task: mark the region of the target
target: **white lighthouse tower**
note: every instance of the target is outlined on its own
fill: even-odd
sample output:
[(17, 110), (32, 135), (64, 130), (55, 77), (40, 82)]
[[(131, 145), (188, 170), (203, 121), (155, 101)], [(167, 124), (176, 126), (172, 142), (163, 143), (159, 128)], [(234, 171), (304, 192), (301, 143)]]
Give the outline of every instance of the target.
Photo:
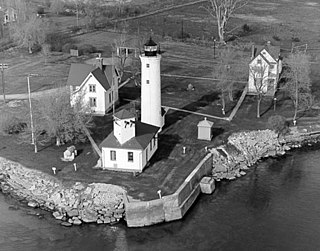
[(140, 55), (141, 63), (141, 122), (153, 125), (162, 128), (164, 124), (164, 115), (161, 108), (161, 89), (160, 66), (161, 57), (158, 45), (150, 38), (144, 46), (144, 54)]

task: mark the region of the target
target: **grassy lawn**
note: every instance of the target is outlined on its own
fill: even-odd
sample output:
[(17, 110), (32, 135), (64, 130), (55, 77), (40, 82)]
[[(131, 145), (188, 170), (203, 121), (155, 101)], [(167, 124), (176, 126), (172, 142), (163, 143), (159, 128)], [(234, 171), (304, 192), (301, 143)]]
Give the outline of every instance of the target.
[[(111, 183), (123, 186), (133, 198), (144, 200), (157, 198), (157, 190), (161, 189), (163, 195), (171, 194), (180, 186), (182, 182), (205, 155), (204, 146), (212, 147), (223, 143), (232, 132), (242, 130), (263, 129), (267, 128), (267, 120), (271, 115), (280, 114), (288, 118), (293, 116), (292, 103), (281, 91), (277, 96), (276, 112), (274, 108), (272, 99), (265, 98), (261, 105), (262, 118), (256, 119), (256, 101), (254, 97), (247, 96), (233, 121), (214, 120), (214, 138), (211, 142), (197, 140), (197, 124), (203, 117), (188, 113), (170, 110), (166, 116), (166, 123), (159, 140), (159, 148), (144, 172), (136, 177), (133, 174), (98, 170), (92, 168), (99, 158), (89, 144), (77, 144), (80, 154), (75, 160), (78, 166), (78, 172), (73, 171), (72, 163), (60, 161), (66, 146), (58, 147), (53, 145), (40, 148), (36, 155), (31, 144), (18, 144), (15, 136), (0, 136), (0, 156), (19, 162), (28, 167), (38, 169), (52, 175), (51, 167), (55, 166), (58, 170), (57, 177), (67, 184), (74, 181)], [(163, 74), (211, 77), (214, 66), (218, 61), (214, 58), (212, 44), (185, 43), (164, 39), (162, 35), (174, 36), (175, 32), (180, 32), (183, 19), (184, 31), (191, 34), (191, 38), (211, 40), (214, 23), (209, 20), (205, 11), (197, 6), (193, 6), (133, 21), (128, 25), (134, 37), (138, 24), (140, 29), (148, 34), (153, 29), (155, 41), (159, 41), (164, 52), (161, 64)], [(291, 47), (292, 38), (300, 38), (298, 44), (308, 43), (311, 48), (320, 48), (319, 12), (320, 0), (313, 1), (316, 5), (300, 0), (267, 2), (260, 0), (256, 0), (240, 11), (230, 24), (230, 28), (246, 23), (253, 29), (250, 33), (240, 37), (239, 43), (245, 44), (252, 41), (258, 44), (269, 40), (285, 49)], [(27, 89), (26, 76), (30, 73), (40, 73), (41, 76), (31, 78), (31, 91), (49, 89), (66, 84), (70, 63), (83, 62), (95, 54), (77, 58), (61, 53), (53, 53), (45, 65), (42, 54), (31, 55), (17, 51), (0, 53), (4, 63), (9, 63), (9, 69), (5, 70), (6, 93), (26, 93)], [(220, 100), (213, 81), (183, 78), (162, 77), (162, 105), (169, 106), (216, 116), (222, 116)], [(77, 45), (90, 44), (102, 51), (105, 56), (111, 55), (111, 43), (120, 35), (117, 33), (101, 31), (75, 36)], [(93, 137), (98, 145), (112, 130), (112, 120), (111, 115), (95, 118), (96, 127), (93, 131)], [(130, 82), (120, 90), (121, 105), (117, 109), (134, 105), (125, 100), (133, 100), (139, 108), (140, 89)], [(320, 79), (318, 50), (309, 50), (312, 57), (312, 82), (313, 93), (320, 97)], [(73, 24), (74, 17), (56, 17), (62, 29)], [(241, 91), (237, 91), (235, 102), (227, 102), (227, 117), (235, 105)], [(193, 84), (195, 91), (186, 91), (188, 84)], [(182, 149), (185, 145), (188, 154), (182, 156)], [(319, 114), (315, 111), (304, 116), (315, 116)], [(300, 118), (297, 123), (307, 123), (304, 119)], [(274, 40), (275, 35), (281, 40)], [(239, 84), (239, 90), (243, 85)]]

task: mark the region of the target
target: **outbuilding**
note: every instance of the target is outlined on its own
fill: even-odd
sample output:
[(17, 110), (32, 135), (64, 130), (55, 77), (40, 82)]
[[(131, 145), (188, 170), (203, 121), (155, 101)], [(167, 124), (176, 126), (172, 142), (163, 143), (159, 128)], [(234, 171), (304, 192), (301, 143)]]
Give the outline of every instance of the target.
[(198, 139), (203, 140), (209, 140), (209, 142), (212, 138), (212, 128), (214, 123), (210, 121), (205, 117), (204, 120), (200, 121), (197, 126), (198, 126)]

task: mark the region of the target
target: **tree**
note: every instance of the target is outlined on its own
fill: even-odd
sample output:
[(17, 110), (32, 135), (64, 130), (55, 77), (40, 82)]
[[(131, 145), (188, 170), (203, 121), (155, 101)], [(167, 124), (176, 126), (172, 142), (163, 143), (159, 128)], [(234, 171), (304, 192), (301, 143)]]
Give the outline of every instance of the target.
[(213, 19), (217, 21), (218, 33), (220, 42), (225, 42), (226, 27), (229, 20), (234, 13), (234, 12), (243, 7), (248, 3), (248, 0), (207, 0), (208, 2), (208, 6), (204, 7), (208, 12)]
[(10, 25), (11, 30), (13, 34), (13, 38), (14, 40), (19, 46), (28, 48), (29, 53), (32, 53), (32, 47), (36, 45), (40, 45), (40, 46), (45, 42), (46, 38), (47, 35), (50, 29), (50, 24), (46, 19), (38, 18), (34, 14), (31, 18), (24, 23), (17, 23)]
[(284, 62), (285, 68), (283, 75), (284, 80), (285, 78), (285, 83), (283, 88), (288, 94), (293, 103), (294, 109), (293, 123), (296, 124), (297, 114), (299, 111), (299, 109), (305, 109), (311, 107), (313, 98), (311, 93), (310, 72), (310, 64), (309, 57), (305, 53), (301, 52), (291, 54)]
[[(35, 139), (38, 144), (46, 144), (54, 139), (58, 146), (62, 143), (72, 142), (76, 143), (81, 142), (87, 141), (86, 130), (93, 126), (91, 109), (88, 104), (84, 103), (82, 95), (77, 96), (73, 101), (73, 106), (70, 105), (70, 93), (64, 88), (60, 88), (57, 92), (40, 98), (33, 105), (34, 131)], [(28, 130), (21, 134), (21, 138), (25, 141), (27, 140), (31, 142), (30, 137), (31, 126), (28, 126)]]
[(234, 47), (230, 46), (226, 46), (226, 47), (220, 50), (219, 58), (217, 59), (218, 63), (218, 68), (215, 67), (213, 73), (213, 77), (218, 80), (217, 87), (221, 93), (220, 97), (222, 105), (222, 114), (225, 115), (225, 104), (226, 106), (225, 98), (228, 93), (229, 100), (233, 102), (233, 92), (235, 88), (235, 84), (238, 80), (242, 80), (243, 72), (247, 72), (246, 64), (248, 63), (244, 62), (242, 54), (237, 51)]
[(64, 10), (64, 6), (65, 6), (64, 2), (60, 0), (55, 0), (51, 3), (50, 8), (50, 12), (55, 13), (58, 15), (60, 13)]
[(254, 86), (256, 90), (257, 100), (257, 118), (260, 118), (260, 105), (263, 98), (267, 90), (268, 86), (268, 67), (266, 63), (260, 63), (262, 64), (253, 65), (249, 66), (249, 78), (251, 78), (253, 82)]

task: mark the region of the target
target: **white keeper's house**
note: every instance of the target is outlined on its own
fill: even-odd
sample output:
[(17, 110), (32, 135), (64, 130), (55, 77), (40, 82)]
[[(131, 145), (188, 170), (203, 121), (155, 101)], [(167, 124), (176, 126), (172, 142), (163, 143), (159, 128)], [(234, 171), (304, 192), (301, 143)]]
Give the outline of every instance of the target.
[(282, 70), (282, 60), (280, 54), (280, 46), (273, 46), (269, 41), (263, 46), (252, 46), (252, 52), (251, 61), (249, 64), (248, 94), (255, 95), (258, 91), (262, 91), (264, 95), (269, 96), (274, 96), (278, 86), (279, 77)]
[(97, 65), (81, 64), (71, 64), (68, 77), (67, 84), (70, 89), (71, 101), (71, 105), (73, 105), (76, 99), (80, 96), (84, 102), (90, 105), (92, 112), (99, 114), (104, 114), (111, 110), (114, 103), (117, 103), (119, 97), (118, 93), (119, 75), (116, 69), (111, 65), (104, 65), (101, 58), (97, 58)]
[(161, 92), (160, 63), (161, 55), (157, 44), (150, 38), (148, 42), (144, 45), (144, 53), (140, 54), (141, 64), (141, 121), (138, 121), (134, 113), (124, 109), (114, 114), (113, 132), (107, 136), (100, 145), (102, 156), (101, 161), (103, 169), (107, 169), (123, 171), (142, 172), (158, 148), (158, 134), (161, 130), (164, 124), (164, 111), (161, 107)]
[(152, 125), (141, 122), (136, 119), (134, 114), (127, 110), (122, 110), (115, 114), (114, 115), (114, 120), (113, 124), (114, 128), (113, 132), (99, 145), (102, 151), (102, 165), (104, 169), (118, 170), (125, 171), (142, 172), (146, 165), (158, 148), (158, 132), (160, 128)]

